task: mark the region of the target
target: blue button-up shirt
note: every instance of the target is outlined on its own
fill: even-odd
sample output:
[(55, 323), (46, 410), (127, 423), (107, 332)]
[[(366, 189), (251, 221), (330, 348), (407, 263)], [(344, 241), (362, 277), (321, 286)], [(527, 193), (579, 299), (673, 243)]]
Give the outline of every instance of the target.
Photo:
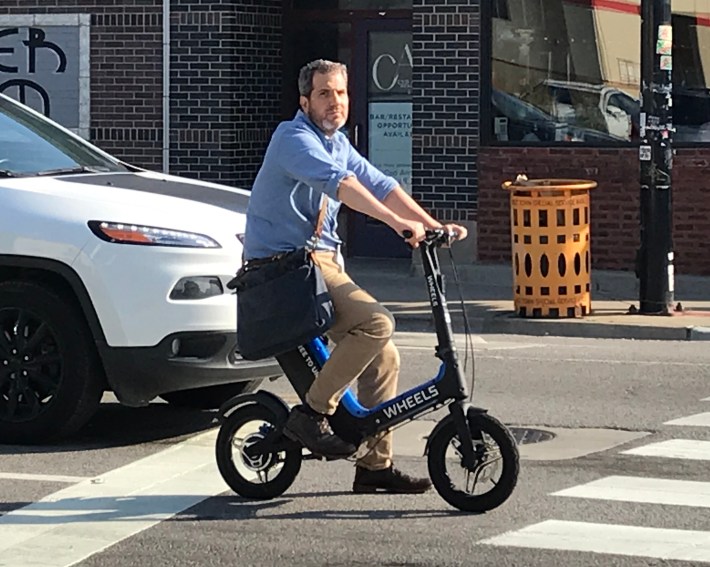
[(244, 249), (245, 259), (261, 258), (302, 247), (314, 234), (322, 196), (329, 198), (321, 239), (316, 248), (320, 250), (335, 250), (341, 242), (337, 234), (337, 215), (340, 205), (337, 196), (338, 186), (345, 177), (354, 176), (379, 200), (383, 200), (398, 184), (397, 180), (382, 173), (357, 152), (343, 132), (337, 132), (329, 138), (301, 111), (292, 120), (281, 123), (272, 136), (261, 168), (254, 183), (248, 207)]

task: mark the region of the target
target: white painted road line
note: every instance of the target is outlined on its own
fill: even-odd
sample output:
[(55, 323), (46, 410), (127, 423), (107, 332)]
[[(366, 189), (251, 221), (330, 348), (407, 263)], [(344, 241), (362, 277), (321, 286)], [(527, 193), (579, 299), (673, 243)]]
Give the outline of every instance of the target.
[(228, 490), (217, 469), (214, 457), (214, 440), (217, 432), (213, 430), (192, 438), (158, 453), (102, 475), (56, 492), (35, 503), (0, 516), (0, 565), (31, 567), (67, 567), (73, 565), (210, 497)]
[(587, 552), (694, 562), (699, 563), (710, 563), (710, 532), (702, 531), (692, 531), (566, 521), (548, 520), (519, 530), (506, 533), (480, 542), (488, 545), (568, 551)]
[(680, 418), (665, 422), (664, 425), (691, 426), (710, 427), (710, 412), (702, 413)]
[(621, 452), (621, 454), (656, 457), (693, 460), (710, 461), (710, 441), (703, 441), (683, 439), (674, 439), (650, 444), (636, 448)]
[[(395, 344), (405, 343), (403, 344), (411, 343), (420, 344), (424, 342), (432, 345), (432, 349), (436, 344), (436, 338), (432, 333), (405, 332), (396, 331), (393, 338)], [(466, 334), (456, 333), (453, 336), (454, 340), (457, 345), (464, 345), (467, 339)], [(488, 342), (485, 338), (479, 335), (471, 335), (472, 342), (475, 344), (487, 344)]]
[[(704, 362), (659, 361), (637, 360), (624, 360), (602, 359), (585, 358), (581, 357), (559, 358), (555, 357), (554, 363), (570, 363), (574, 364), (579, 363), (589, 364), (620, 365), (649, 366), (701, 367), (706, 368), (708, 363)], [(540, 362), (548, 364), (554, 361), (550, 357), (534, 356), (529, 357), (523, 356), (515, 357), (515, 361), (521, 361)], [(496, 356), (488, 356), (485, 358), (506, 360), (510, 357)]]
[(67, 476), (61, 475), (46, 475), (38, 474), (16, 473), (6, 473), (0, 472), (0, 479), (13, 480), (24, 480), (45, 482), (68, 483), (72, 484), (88, 480), (88, 477)]
[(560, 496), (615, 501), (684, 506), (704, 508), (710, 508), (710, 482), (685, 481), (655, 478), (649, 478), (625, 476), (611, 476), (553, 493), (554, 496)]

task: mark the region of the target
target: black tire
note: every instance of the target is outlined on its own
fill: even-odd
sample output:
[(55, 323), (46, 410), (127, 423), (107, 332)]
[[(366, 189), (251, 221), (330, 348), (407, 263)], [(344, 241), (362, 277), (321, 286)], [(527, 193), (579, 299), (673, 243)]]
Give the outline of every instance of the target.
[[(504, 503), (512, 493), (516, 485), (519, 472), (519, 457), (516, 442), (506, 427), (496, 419), (485, 413), (469, 414), (469, 426), (478, 456), (477, 471), (485, 476), (497, 463), (503, 467), (496, 482), (491, 482), (492, 488), (483, 494), (473, 494), (454, 485), (451, 476), (456, 472), (475, 474), (465, 470), (461, 462), (460, 453), (456, 452), (456, 458), (446, 458), (447, 451), (452, 443), (456, 446), (459, 439), (455, 424), (452, 420), (436, 432), (430, 441), (428, 457), (428, 469), (434, 487), (443, 499), (457, 509), (468, 512), (483, 513), (493, 509)], [(493, 445), (497, 446), (500, 459), (493, 452)]]
[[(260, 463), (250, 463), (233, 441), (235, 434), (249, 423), (261, 422), (264, 429), (250, 433), (245, 431), (244, 446), (264, 437), (272, 428), (281, 429), (284, 425), (271, 410), (261, 404), (253, 403), (239, 408), (229, 415), (220, 428), (216, 443), (216, 458), (219, 470), (223, 478), (233, 491), (246, 498), (259, 499), (273, 499), (283, 494), (292, 484), (300, 471), (302, 459), (302, 451), (300, 447), (289, 448), (279, 453), (272, 453)], [(268, 474), (277, 466), (281, 467), (272, 479), (268, 481)], [(267, 474), (262, 481), (260, 474)], [(249, 473), (249, 479), (243, 473)], [(256, 476), (257, 480), (252, 479)]]
[(99, 405), (105, 382), (102, 368), (87, 326), (77, 307), (54, 291), (34, 282), (10, 281), (0, 283), (0, 443), (15, 444), (35, 444), (62, 438), (76, 432), (93, 416)]
[(179, 407), (194, 409), (219, 409), (224, 402), (237, 395), (249, 393), (256, 391), (264, 380), (257, 380), (240, 382), (178, 391), (161, 394), (160, 397), (172, 405)]

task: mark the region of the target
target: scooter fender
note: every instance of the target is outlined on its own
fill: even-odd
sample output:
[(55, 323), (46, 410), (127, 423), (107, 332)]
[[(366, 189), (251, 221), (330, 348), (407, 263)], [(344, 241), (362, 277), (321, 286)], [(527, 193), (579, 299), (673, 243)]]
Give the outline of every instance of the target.
[(219, 414), (219, 421), (221, 423), (240, 407), (251, 404), (260, 404), (271, 410), (278, 418), (284, 422), (286, 421), (290, 412), (289, 406), (279, 397), (272, 393), (260, 390), (253, 393), (237, 395), (228, 400), (220, 407)]
[[(437, 423), (437, 424), (429, 435), (427, 441), (424, 452), (424, 456), (428, 455), (431, 441), (441, 429), (445, 427), (454, 420), (453, 416), (450, 414)], [(486, 409), (480, 408), (473, 406), (468, 406), (465, 411), (468, 419), (476, 415), (488, 413)]]

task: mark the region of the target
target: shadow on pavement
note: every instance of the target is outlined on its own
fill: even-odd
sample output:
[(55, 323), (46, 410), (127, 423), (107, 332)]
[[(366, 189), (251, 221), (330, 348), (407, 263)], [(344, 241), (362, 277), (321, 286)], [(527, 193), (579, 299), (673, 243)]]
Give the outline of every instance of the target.
[(0, 445), (0, 454), (48, 454), (113, 448), (165, 440), (178, 443), (184, 438), (207, 430), (217, 425), (217, 412), (178, 408), (165, 403), (153, 403), (145, 407), (133, 408), (116, 403), (102, 403), (96, 414), (85, 427), (72, 437), (48, 444), (40, 445)]
[[(298, 512), (282, 513), (274, 513), (276, 508), (298, 498), (316, 498), (329, 497), (350, 498), (362, 502), (367, 496), (353, 494), (348, 491), (334, 491), (332, 492), (322, 492), (287, 494), (281, 499), (265, 502), (245, 499), (232, 495), (228, 497), (218, 497), (227, 505), (220, 515), (220, 519), (244, 520), (249, 519), (272, 520), (326, 519), (349, 520), (384, 520), (406, 518), (425, 518), (448, 517), (460, 515), (472, 515), (455, 509), (447, 510), (415, 509), (363, 509), (337, 510), (330, 508), (319, 510), (310, 509)], [(403, 495), (376, 494), (371, 496), (376, 497), (380, 506), (389, 499), (401, 500)], [(212, 499), (213, 504), (218, 499)]]
[[(291, 502), (294, 498), (337, 497), (343, 498), (350, 496), (362, 501), (364, 496), (340, 491), (329, 493), (295, 494), (271, 501), (260, 501), (241, 499), (232, 495), (208, 498), (174, 515), (174, 510), (187, 499), (191, 499), (191, 495), (139, 495), (123, 497), (97, 497), (65, 498), (57, 500), (33, 502), (31, 510), (25, 509), (23, 513), (3, 516), (3, 524), (8, 526), (37, 525), (64, 525), (74, 523), (92, 523), (100, 521), (123, 522), (140, 522), (159, 514), (168, 514), (171, 522), (197, 522), (210, 521), (331, 519), (354, 520), (386, 520), (404, 518), (424, 518), (447, 517), (465, 514), (457, 510), (395, 509), (361, 510), (338, 510), (328, 509), (283, 513), (279, 513), (278, 508)], [(10, 512), (28, 506), (28, 502), (10, 502), (3, 504), (3, 511)], [(390, 497), (401, 500), (401, 495), (380, 495), (376, 496), (380, 506)]]

